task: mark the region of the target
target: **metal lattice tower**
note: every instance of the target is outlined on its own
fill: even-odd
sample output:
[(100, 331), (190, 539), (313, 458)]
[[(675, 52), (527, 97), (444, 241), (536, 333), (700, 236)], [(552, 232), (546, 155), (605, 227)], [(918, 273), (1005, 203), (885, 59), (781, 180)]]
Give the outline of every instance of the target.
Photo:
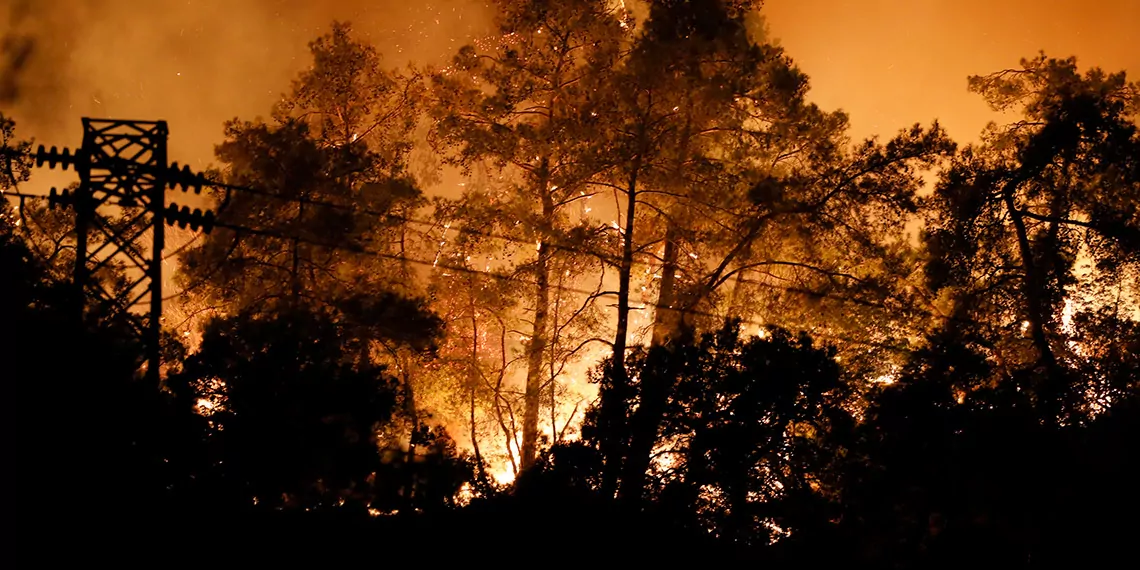
[[(125, 305), (129, 309), (149, 295), (149, 314), (142, 332), (147, 355), (147, 375), (156, 380), (159, 372), (162, 304), (162, 253), (164, 246), (165, 173), (167, 169), (167, 141), (169, 132), (166, 122), (118, 121), (83, 119), (84, 135), (82, 148), (88, 160), (86, 166), (79, 171), (81, 180), (78, 204), (88, 203), (90, 211), (83, 207), (76, 208), (77, 245), (85, 240), (84, 214), (91, 214), (112, 197), (117, 198), (119, 205), (129, 207), (137, 204), (143, 207), (135, 219), (149, 218), (144, 225), (152, 231), (153, 239), (149, 258), (137, 254), (134, 241), (138, 236), (125, 237), (123, 233), (132, 231), (136, 223), (123, 225), (125, 232), (108, 233), (99, 216), (89, 218), (110, 240), (104, 244), (114, 248), (107, 260), (119, 256), (127, 257), (142, 273), (125, 291), (133, 299)], [(76, 282), (85, 289), (88, 264), (101, 264), (98, 250), (81, 256), (77, 249)], [(135, 296), (139, 287), (143, 291)]]
[[(88, 297), (100, 297), (118, 312), (126, 313), (139, 306), (149, 307), (140, 317), (131, 314), (127, 320), (132, 323), (146, 350), (147, 376), (157, 381), (161, 362), (162, 268), (165, 223), (179, 222), (184, 228), (189, 223), (195, 228), (205, 220), (206, 232), (212, 224), (212, 215), (164, 204), (167, 185), (200, 191), (202, 179), (185, 168), (181, 171), (167, 164), (168, 127), (165, 121), (133, 121), (83, 118), (84, 133), (82, 147), (73, 154), (65, 148), (61, 153), (54, 147), (47, 152), (42, 145), (36, 154), (36, 165), (75, 167), (80, 179), (78, 188), (73, 192), (51, 190), (52, 205), (67, 205), (75, 210), (76, 255), (73, 278), (85, 304)], [(111, 291), (101, 281), (91, 278), (111, 264), (121, 264), (126, 279)], [(144, 244), (148, 231), (152, 239)]]

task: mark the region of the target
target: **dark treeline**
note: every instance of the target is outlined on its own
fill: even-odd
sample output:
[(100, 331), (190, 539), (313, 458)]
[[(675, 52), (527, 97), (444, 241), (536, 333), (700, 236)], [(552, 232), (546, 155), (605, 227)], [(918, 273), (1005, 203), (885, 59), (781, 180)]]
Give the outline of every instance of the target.
[[(1130, 552), (1140, 505), (1140, 415), (1140, 90), (1124, 76), (1041, 55), (1010, 69), (970, 78), (968, 87), (1011, 121), (990, 125), (975, 144), (958, 146), (936, 124), (905, 129), (888, 140), (849, 141), (846, 116), (808, 102), (808, 79), (767, 35), (758, 3), (741, 0), (631, 2), (504, 0), (496, 2), (498, 35), (464, 48), (445, 69), (384, 69), (381, 54), (340, 23), (311, 44), (313, 60), (265, 119), (229, 121), (211, 177), (238, 188), (214, 195), (220, 227), (177, 251), (176, 291), (166, 310), (161, 385), (148, 383), (130, 316), (72, 287), (72, 214), (34, 201), (0, 210), (0, 378), (6, 391), (4, 512), (24, 547), (131, 535), (183, 548), (256, 548), (253, 537), (268, 537), (277, 553), (307, 550), (506, 559), (656, 562), (754, 560), (780, 566), (850, 563), (859, 567), (1082, 566)], [(29, 143), (2, 116), (1, 190), (13, 189), (30, 178)], [(458, 198), (427, 197), (449, 168), (464, 180)], [(131, 277), (111, 263), (94, 276), (110, 291), (122, 290)]]

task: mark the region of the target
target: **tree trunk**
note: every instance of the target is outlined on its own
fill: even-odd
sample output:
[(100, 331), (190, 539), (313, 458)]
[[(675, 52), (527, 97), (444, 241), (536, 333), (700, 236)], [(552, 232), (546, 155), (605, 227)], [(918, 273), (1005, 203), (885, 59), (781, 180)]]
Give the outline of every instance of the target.
[(304, 202), (299, 202), (298, 213), (296, 221), (296, 234), (292, 241), (291, 262), (291, 301), (294, 308), (298, 305), (301, 291), (300, 264), (299, 237), (297, 237), (301, 230), (303, 222), (304, 208)]
[[(681, 321), (681, 305), (676, 285), (679, 252), (678, 243), (680, 230), (677, 226), (678, 214), (684, 206), (674, 202), (670, 218), (666, 219), (667, 227), (665, 238), (661, 287), (656, 308), (652, 342), (652, 346), (660, 346), (666, 343), (679, 332)], [(675, 184), (683, 185), (685, 165), (691, 140), (691, 117), (687, 117), (680, 139), (677, 156), (673, 167)], [(684, 193), (683, 187), (679, 192)]]
[(410, 513), (414, 511), (414, 501), (417, 479), (417, 475), (415, 467), (416, 463), (418, 438), (420, 434), (420, 424), (415, 402), (415, 396), (409, 372), (404, 372), (401, 376), (403, 380), (405, 403), (405, 409), (411, 420), (410, 432), (407, 452), (405, 456), (406, 492), (404, 497), (405, 501), (405, 508), (400, 510)]
[(654, 324), (652, 346), (654, 353), (646, 367), (650, 372), (641, 377), (641, 390), (638, 407), (631, 420), (629, 445), (621, 476), (620, 495), (623, 500), (633, 503), (640, 501), (653, 447), (656, 441), (660, 422), (672, 387), (672, 379), (665, 362), (660, 361), (666, 354), (668, 344), (675, 339), (680, 331), (679, 314), (675, 306), (677, 298), (676, 279), (678, 252), (678, 231), (671, 223), (666, 232), (663, 271)]
[[(657, 439), (657, 434), (673, 384), (673, 379), (664, 361), (655, 367), (652, 357), (649, 365), (660, 373), (642, 376), (638, 407), (630, 421), (630, 436), (628, 452), (622, 471), (619, 494), (622, 500), (635, 504), (641, 501), (646, 473), (650, 464), (652, 451)], [(675, 215), (667, 219), (661, 283), (655, 314), (651, 349), (657, 352), (657, 358), (668, 358), (665, 346), (684, 333), (680, 300), (676, 279), (678, 268), (680, 229)], [(691, 136), (691, 118), (687, 118), (680, 139), (674, 170), (676, 184), (683, 184), (685, 167)], [(679, 210), (683, 206), (674, 203), (674, 210)]]
[(622, 438), (617, 437), (624, 420), (626, 406), (629, 400), (629, 379), (624, 360), (627, 348), (630, 306), (630, 292), (633, 256), (638, 175), (641, 167), (640, 153), (634, 160), (627, 187), (627, 204), (622, 255), (619, 271), (619, 286), (617, 308), (617, 324), (609, 373), (611, 385), (602, 394), (600, 405), (600, 424), (606, 437), (602, 438), (601, 449), (605, 464), (602, 488), (603, 495), (611, 497), (616, 493), (618, 477), (622, 458)]
[(528, 365), (524, 402), (523, 434), (520, 452), (521, 469), (526, 470), (534, 464), (537, 450), (538, 432), (538, 421), (541, 404), (541, 392), (543, 376), (543, 357), (547, 342), (547, 323), (550, 300), (549, 268), (552, 249), (545, 238), (553, 226), (554, 214), (554, 205), (546, 187), (547, 179), (541, 176), (543, 204), (542, 230), (544, 234), (538, 245), (538, 259), (536, 264), (535, 315), (530, 342), (527, 349)]
[(1048, 422), (1054, 425), (1059, 421), (1061, 412), (1061, 372), (1045, 331), (1046, 309), (1042, 293), (1043, 284), (1037, 270), (1023, 217), (1014, 200), (1014, 193), (1019, 182), (1010, 182), (1003, 191), (1003, 198), (1016, 233), (1024, 271), (1023, 288), (1027, 303), (1027, 317), (1032, 338), (1038, 353), (1038, 365), (1045, 369), (1045, 377), (1037, 393), (1038, 402)]
[(628, 339), (628, 327), (630, 308), (630, 293), (633, 258), (636, 207), (636, 189), (640, 164), (640, 156), (634, 160), (628, 184), (625, 228), (623, 236), (623, 249), (619, 272), (619, 287), (617, 305), (617, 324), (614, 343), (612, 360), (615, 373), (624, 381), (627, 375), (624, 364), (624, 360)]
[(666, 231), (661, 283), (655, 314), (652, 342), (652, 346), (662, 346), (678, 333), (680, 322), (679, 307), (677, 307), (678, 294), (676, 288), (676, 274), (678, 270), (678, 230), (671, 222)]
[(647, 363), (646, 370), (641, 380), (641, 391), (639, 405), (631, 420), (631, 434), (628, 454), (623, 466), (621, 478), (620, 497), (622, 501), (631, 504), (638, 504), (642, 498), (646, 476), (651, 462), (652, 452), (657, 440), (657, 436), (675, 380), (670, 346), (655, 346)]
[(471, 357), (468, 382), (469, 386), (470, 408), (470, 435), (477, 468), (478, 483), (486, 485), (486, 473), (478, 441), (476, 425), (476, 413), (477, 409), (476, 400), (479, 377), (478, 368), (478, 323), (475, 308), (474, 297), (471, 296), (471, 312), (472, 334)]
[(743, 319), (748, 319), (748, 315), (744, 306), (744, 299), (742, 295), (746, 286), (745, 279), (746, 270), (739, 270), (736, 274), (735, 282), (730, 295), (728, 315), (731, 315), (726, 318), (726, 322), (733, 315), (739, 316)]

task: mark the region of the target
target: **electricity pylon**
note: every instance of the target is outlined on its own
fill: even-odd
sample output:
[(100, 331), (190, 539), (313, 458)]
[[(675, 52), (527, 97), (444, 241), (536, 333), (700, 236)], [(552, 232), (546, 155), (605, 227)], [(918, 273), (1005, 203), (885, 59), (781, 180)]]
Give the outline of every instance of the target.
[[(72, 207), (75, 212), (75, 260), (73, 279), (84, 306), (89, 295), (99, 297), (110, 304), (116, 312), (129, 313), (136, 305), (149, 307), (141, 319), (131, 313), (126, 315), (145, 346), (148, 378), (158, 381), (161, 362), (162, 254), (165, 244), (164, 223), (212, 227), (213, 214), (165, 205), (165, 189), (169, 186), (200, 192), (204, 179), (185, 168), (181, 171), (167, 164), (168, 127), (165, 121), (134, 121), (83, 118), (84, 133), (82, 147), (73, 154), (66, 148), (61, 152), (54, 147), (48, 152), (41, 144), (35, 156), (37, 166), (74, 166), (81, 180), (74, 192), (50, 190), (51, 204)], [(92, 279), (99, 271), (114, 263), (122, 263), (127, 283), (109, 292), (101, 279)], [(151, 239), (148, 247), (142, 243), (149, 230)], [(117, 215), (107, 215), (116, 207)]]

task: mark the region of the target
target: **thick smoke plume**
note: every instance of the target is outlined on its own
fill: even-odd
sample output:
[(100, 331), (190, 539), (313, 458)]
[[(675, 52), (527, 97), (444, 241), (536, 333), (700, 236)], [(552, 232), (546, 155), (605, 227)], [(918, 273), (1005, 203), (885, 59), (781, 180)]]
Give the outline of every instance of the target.
[(0, 111), (17, 120), (20, 137), (34, 137), (44, 144), (78, 145), (81, 116), (168, 120), (171, 127), (171, 159), (201, 167), (211, 161), (213, 145), (220, 140), (225, 119), (265, 116), (295, 75), (309, 63), (307, 43), (328, 29), (333, 20), (352, 22), (356, 32), (380, 48), (391, 68), (414, 61), (419, 65), (445, 62), (461, 46), (486, 33), (485, 3), (467, 0), (438, 0), (428, 3), (387, 0), (344, 0), (335, 3), (303, 0), (0, 0)]
[[(32, 36), (15, 33), (5, 33), (0, 39), (0, 104), (9, 104), (15, 102), (19, 89), (19, 78), (31, 58), (35, 44)], [(30, 3), (23, 0), (18, 0), (11, 6), (5, 28), (14, 32), (25, 20), (30, 10)]]

